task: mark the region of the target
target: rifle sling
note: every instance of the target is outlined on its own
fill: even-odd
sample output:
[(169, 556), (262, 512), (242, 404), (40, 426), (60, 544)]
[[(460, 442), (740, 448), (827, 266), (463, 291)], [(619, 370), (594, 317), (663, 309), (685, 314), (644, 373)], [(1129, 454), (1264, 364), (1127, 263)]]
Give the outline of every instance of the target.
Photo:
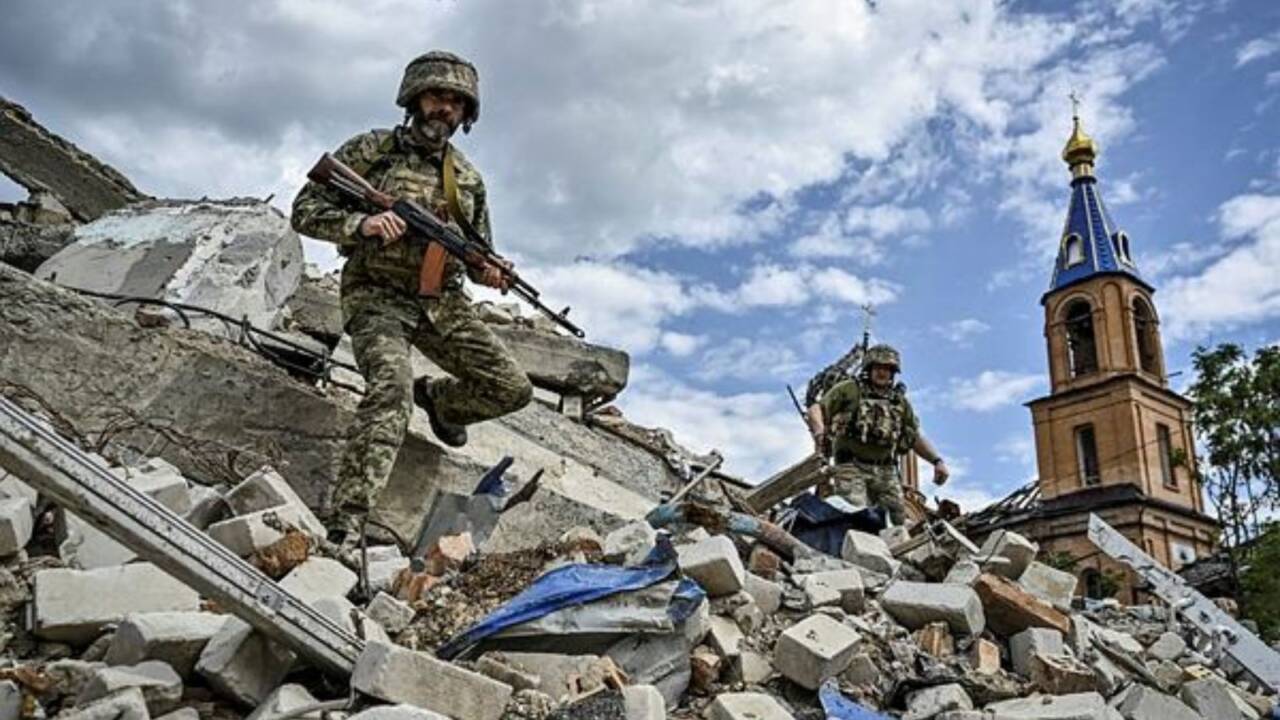
[(488, 243), (478, 234), (462, 210), (458, 200), (457, 193), (456, 173), (454, 165), (453, 151), (451, 143), (446, 143), (443, 156), (442, 167), (442, 177), (448, 213), (458, 224), (467, 238), (479, 244), (483, 247), (487, 247)]

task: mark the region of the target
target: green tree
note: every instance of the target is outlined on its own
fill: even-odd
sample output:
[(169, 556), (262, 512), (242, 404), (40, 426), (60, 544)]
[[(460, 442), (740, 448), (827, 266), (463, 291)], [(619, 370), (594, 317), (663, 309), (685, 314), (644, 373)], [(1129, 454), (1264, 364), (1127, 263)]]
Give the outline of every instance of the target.
[(1280, 507), (1280, 347), (1261, 348), (1250, 359), (1243, 348), (1234, 344), (1222, 344), (1213, 349), (1198, 347), (1193, 355), (1196, 378), (1188, 392), (1194, 404), (1193, 418), (1203, 450), (1196, 470), (1223, 527), (1222, 544), (1228, 555), (1233, 585), (1239, 596), (1241, 553), (1248, 542), (1260, 534), (1263, 512)]
[(1251, 547), (1241, 581), (1245, 603), (1249, 610), (1247, 615), (1258, 623), (1262, 636), (1270, 642), (1280, 641), (1280, 573), (1275, 572), (1280, 566), (1280, 523), (1272, 523)]

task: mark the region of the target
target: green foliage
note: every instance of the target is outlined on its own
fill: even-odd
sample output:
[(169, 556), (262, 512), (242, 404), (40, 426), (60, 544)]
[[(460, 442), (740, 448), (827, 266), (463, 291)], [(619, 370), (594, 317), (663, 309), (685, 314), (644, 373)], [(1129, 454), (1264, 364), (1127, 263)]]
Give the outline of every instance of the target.
[(1269, 642), (1280, 641), (1280, 573), (1275, 572), (1280, 566), (1280, 523), (1272, 523), (1252, 547), (1248, 559), (1248, 567), (1241, 579), (1242, 590), (1248, 617), (1257, 622), (1262, 635)]
[(1046, 553), (1039, 558), (1039, 561), (1048, 566), (1064, 572), (1074, 573), (1077, 565), (1077, 560), (1071, 553), (1063, 551), (1056, 551)]
[(1122, 572), (1111, 570), (1103, 570), (1100, 577), (1099, 584), (1100, 594), (1102, 598), (1107, 598), (1114, 597), (1124, 585), (1125, 577)]

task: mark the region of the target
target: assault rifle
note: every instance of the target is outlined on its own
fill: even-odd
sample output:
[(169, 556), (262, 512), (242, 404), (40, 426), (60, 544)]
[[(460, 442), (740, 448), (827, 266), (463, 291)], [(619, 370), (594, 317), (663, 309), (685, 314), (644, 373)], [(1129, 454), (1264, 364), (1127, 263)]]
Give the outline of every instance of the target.
[(481, 269), (494, 266), (502, 273), (510, 291), (577, 337), (584, 337), (584, 331), (567, 318), (569, 307), (557, 313), (540, 301), (540, 292), (511, 269), (502, 258), (482, 243), (471, 240), (454, 230), (418, 204), (410, 200), (395, 198), (378, 190), (357, 173), (326, 152), (308, 173), (309, 180), (338, 192), (344, 198), (365, 206), (393, 212), (408, 225), (408, 236), (426, 244), (419, 281), (419, 294), (426, 297), (439, 297), (447, 255), (455, 256), (470, 268)]

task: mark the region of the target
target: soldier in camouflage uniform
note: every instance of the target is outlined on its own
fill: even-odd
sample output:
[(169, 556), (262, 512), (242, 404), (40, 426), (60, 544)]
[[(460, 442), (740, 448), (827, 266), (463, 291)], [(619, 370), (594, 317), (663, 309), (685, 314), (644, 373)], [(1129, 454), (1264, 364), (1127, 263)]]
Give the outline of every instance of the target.
[(949, 471), (944, 461), (920, 431), (918, 420), (906, 396), (905, 387), (894, 379), (900, 368), (898, 352), (888, 345), (877, 345), (868, 349), (862, 377), (841, 381), (823, 395), (816, 420), (815, 441), (819, 446), (829, 445), (835, 464), (830, 475), (835, 491), (855, 504), (863, 504), (862, 500), (885, 509), (896, 525), (904, 521), (903, 494), (898, 468), (901, 456), (911, 449), (934, 466), (934, 482), (940, 486), (948, 479)]
[[(501, 416), (524, 407), (532, 397), (531, 384), (508, 350), (478, 316), (463, 289), (464, 273), (476, 282), (505, 290), (503, 274), (494, 266), (476, 272), (451, 256), (446, 263), (442, 292), (437, 299), (418, 296), (422, 258), (421, 246), (399, 241), (406, 230), (405, 222), (391, 212), (367, 214), (342, 202), (336, 192), (310, 181), (294, 200), (291, 223), (299, 233), (335, 243), (346, 258), (341, 280), (341, 313), (366, 385), (341, 457), (336, 488), (327, 510), (335, 539), (351, 540), (389, 478), (415, 403), (426, 410), (434, 433), (444, 443), (458, 447), (466, 442), (466, 425)], [(391, 130), (375, 130), (352, 137), (334, 155), (384, 193), (418, 202), (465, 234), (492, 246), (486, 191), (480, 174), (448, 140), (460, 125), (467, 132), (479, 114), (478, 76), (473, 65), (451, 53), (436, 51), (415, 58), (406, 68), (396, 103), (406, 110), (406, 123)], [(413, 379), (409, 348), (416, 347), (453, 377)]]

